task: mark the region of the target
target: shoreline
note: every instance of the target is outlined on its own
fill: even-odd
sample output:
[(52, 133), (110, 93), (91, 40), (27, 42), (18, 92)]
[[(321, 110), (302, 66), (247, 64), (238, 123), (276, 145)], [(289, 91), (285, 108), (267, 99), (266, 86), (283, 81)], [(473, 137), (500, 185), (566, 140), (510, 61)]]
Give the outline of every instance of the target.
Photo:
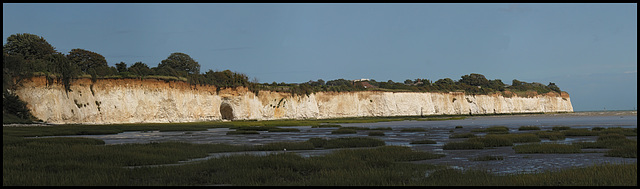
[[(545, 113), (528, 113), (506, 114), (489, 114), (477, 115), (479, 114), (471, 115), (436, 115), (420, 117), (421, 116), (409, 116), (411, 117), (415, 117), (417, 121), (427, 121), (432, 118), (445, 117), (463, 117), (467, 118), (478, 117), (521, 117), (544, 116), (613, 116), (637, 116), (637, 110), (610, 110), (606, 111), (589, 111), (567, 112)], [(46, 126), (69, 125), (95, 125), (93, 124), (58, 124), (42, 122), (32, 123), (27, 124), (21, 123), (16, 123), (4, 124), (3, 122), (3, 127), (36, 127), (41, 126), (46, 127)], [(397, 116), (393, 117), (364, 117), (342, 118), (338, 118), (346, 120), (350, 119), (381, 119), (382, 122), (384, 119), (403, 119), (407, 120), (411, 118), (406, 116)], [(318, 121), (322, 122), (324, 120), (336, 120), (334, 119), (304, 119), (298, 121)], [(260, 120), (263, 121), (279, 121), (277, 120)], [(198, 122), (183, 122), (186, 123), (200, 123)], [(119, 124), (105, 124), (108, 125), (121, 125)], [(134, 123), (123, 123), (126, 124), (136, 124)], [(144, 124), (154, 124), (152, 123), (141, 123)], [(157, 123), (160, 124), (168, 124), (166, 123)], [(102, 124), (95, 124), (98, 125), (104, 125)], [(280, 121), (286, 121), (285, 119)], [(251, 120), (245, 120), (248, 121), (253, 121)], [(419, 120), (424, 119), (426, 120)]]

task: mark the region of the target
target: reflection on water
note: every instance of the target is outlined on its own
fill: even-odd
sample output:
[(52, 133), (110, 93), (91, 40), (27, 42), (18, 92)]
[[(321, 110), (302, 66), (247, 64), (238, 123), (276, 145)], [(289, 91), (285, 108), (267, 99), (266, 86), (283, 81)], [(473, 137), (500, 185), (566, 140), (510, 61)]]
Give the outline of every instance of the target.
[[(550, 130), (556, 126), (568, 126), (572, 128), (614, 127), (631, 128), (637, 128), (637, 116), (635, 112), (623, 114), (580, 113), (502, 116), (485, 116), (471, 117), (461, 120), (431, 121), (405, 121), (389, 122), (340, 124), (344, 127), (364, 127), (373, 128), (390, 127), (394, 130), (376, 130), (384, 132), (384, 136), (368, 136), (369, 130), (360, 130), (355, 134), (330, 134), (335, 128), (312, 128), (308, 126), (296, 126), (301, 132), (273, 132), (261, 131), (256, 135), (226, 135), (227, 132), (233, 130), (228, 128), (216, 128), (203, 131), (173, 132), (126, 132), (109, 135), (83, 135), (77, 137), (84, 137), (102, 139), (107, 144), (140, 143), (175, 141), (198, 143), (262, 144), (285, 141), (289, 142), (304, 141), (314, 137), (318, 137), (328, 139), (346, 137), (370, 137), (382, 139), (389, 145), (408, 146), (416, 150), (445, 154), (446, 156), (439, 159), (418, 161), (414, 163), (424, 163), (443, 164), (457, 167), (461, 169), (489, 169), (496, 173), (523, 173), (576, 166), (585, 166), (607, 162), (616, 163), (631, 163), (636, 162), (637, 158), (604, 157), (602, 151), (595, 153), (567, 154), (516, 154), (511, 147), (502, 147), (479, 150), (442, 150), (442, 146), (448, 142), (466, 140), (464, 139), (450, 139), (449, 135), (455, 133), (467, 133), (474, 129), (495, 126), (507, 126), (511, 133), (523, 133), (536, 131), (517, 131), (520, 126), (537, 126), (543, 130)], [(264, 155), (283, 152), (235, 152), (231, 153), (215, 153), (208, 157), (186, 161), (181, 163), (195, 162), (227, 155), (247, 154)], [(545, 142), (570, 143), (596, 140), (597, 136), (581, 136), (579, 137), (568, 137), (559, 141), (541, 140)], [(331, 152), (331, 150), (302, 150), (289, 152), (307, 157)], [(486, 155), (503, 156), (504, 160), (486, 161), (473, 161), (469, 159)], [(412, 141), (426, 139), (435, 140), (438, 144), (409, 144)], [(426, 131), (416, 132), (400, 131), (407, 128), (422, 128)], [(461, 125), (463, 128), (454, 128)], [(475, 135), (483, 135), (481, 132)]]

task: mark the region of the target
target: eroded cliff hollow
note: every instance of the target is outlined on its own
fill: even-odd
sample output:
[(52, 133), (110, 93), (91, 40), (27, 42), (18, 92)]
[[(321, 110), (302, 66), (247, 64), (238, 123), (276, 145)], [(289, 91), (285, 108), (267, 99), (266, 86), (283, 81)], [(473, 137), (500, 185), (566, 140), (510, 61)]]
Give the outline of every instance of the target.
[(21, 99), (28, 103), (28, 107), (37, 118), (50, 123), (89, 123), (93, 124), (114, 123), (169, 122), (186, 122), (220, 120), (241, 120), (254, 119), (258, 120), (354, 117), (371, 116), (409, 116), (455, 114), (526, 113), (541, 112), (572, 112), (573, 110), (568, 94), (549, 93), (528, 98), (515, 96), (505, 97), (499, 94), (487, 95), (467, 95), (460, 93), (387, 92), (375, 91), (343, 92), (320, 92), (306, 96), (293, 96), (289, 93), (266, 91), (260, 91), (257, 96), (245, 88), (225, 89), (217, 92), (214, 86), (190, 85), (184, 82), (165, 81), (150, 79), (145, 80), (135, 79), (100, 79), (94, 82), (89, 79), (74, 80), (70, 86), (71, 92), (66, 92), (63, 85), (55, 82), (47, 83), (46, 77), (34, 77), (22, 82), (21, 86), (15, 92)]

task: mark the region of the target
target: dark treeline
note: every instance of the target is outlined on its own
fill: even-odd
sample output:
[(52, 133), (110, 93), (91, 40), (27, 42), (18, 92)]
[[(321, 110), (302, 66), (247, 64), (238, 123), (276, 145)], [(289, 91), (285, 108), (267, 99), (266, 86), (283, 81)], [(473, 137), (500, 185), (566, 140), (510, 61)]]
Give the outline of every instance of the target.
[(67, 87), (69, 81), (76, 78), (89, 77), (93, 79), (104, 78), (151, 78), (169, 80), (178, 80), (187, 81), (192, 84), (205, 84), (223, 87), (249, 86), (249, 81), (246, 75), (227, 70), (221, 71), (215, 71), (209, 70), (203, 74), (200, 73), (200, 64), (187, 54), (178, 52), (172, 53), (155, 67), (151, 67), (143, 62), (135, 62), (129, 66), (124, 62), (117, 63), (113, 66), (108, 66), (105, 57), (98, 53), (79, 48), (73, 49), (66, 55), (59, 52), (43, 38), (39, 36), (25, 33), (26, 34), (14, 34), (7, 38), (7, 42), (3, 47), (3, 64), (4, 76), (3, 89), (11, 88), (22, 79), (38, 75), (43, 75), (64, 82)]
[(489, 94), (499, 92), (510, 91), (516, 93), (520, 93), (528, 91), (535, 91), (535, 94), (542, 94), (550, 92), (562, 93), (560, 88), (553, 83), (546, 85), (539, 83), (528, 83), (513, 79), (511, 85), (504, 84), (500, 79), (490, 80), (486, 79), (484, 75), (474, 73), (462, 76), (460, 80), (455, 80), (448, 78), (440, 79), (434, 82), (427, 79), (416, 79), (412, 80), (408, 79), (401, 83), (390, 80), (383, 82), (379, 82), (375, 80), (352, 81), (341, 79), (324, 82), (323, 80), (313, 81), (295, 85), (280, 83), (264, 84), (276, 89), (288, 89), (281, 86), (286, 86), (291, 90), (300, 90), (303, 94), (307, 94), (319, 91), (332, 91), (336, 92), (355, 91), (369, 90), (392, 91), (430, 92), (463, 92), (466, 94)]
[(67, 91), (71, 91), (69, 86), (73, 79), (82, 78), (90, 78), (94, 81), (101, 78), (129, 78), (175, 80), (184, 81), (194, 85), (212, 85), (221, 88), (242, 86), (257, 94), (261, 90), (269, 90), (281, 92), (288, 92), (294, 95), (309, 95), (316, 92), (325, 91), (341, 92), (370, 90), (393, 91), (438, 92), (448, 92), (455, 91), (470, 94), (487, 94), (508, 91), (514, 92), (533, 91), (538, 94), (553, 92), (561, 93), (560, 89), (553, 83), (546, 85), (538, 83), (529, 83), (516, 80), (512, 81), (511, 85), (505, 85), (500, 79), (490, 80), (486, 79), (484, 75), (474, 73), (462, 76), (458, 81), (448, 78), (440, 79), (434, 82), (427, 79), (408, 79), (401, 83), (390, 80), (383, 82), (372, 80), (351, 80), (339, 79), (327, 81), (320, 79), (299, 84), (275, 83), (258, 83), (256, 79), (249, 81), (249, 77), (244, 74), (230, 71), (231, 70), (217, 71), (209, 70), (200, 74), (200, 64), (188, 55), (180, 52), (172, 53), (155, 67), (151, 67), (142, 62), (135, 62), (129, 66), (124, 62), (117, 63), (113, 66), (109, 66), (104, 56), (92, 51), (78, 48), (72, 50), (66, 54), (59, 52), (42, 37), (26, 33), (10, 35), (3, 49), (3, 114), (9, 113), (23, 119), (30, 119), (31, 115), (23, 102), (11, 92), (23, 79), (35, 76), (46, 76), (49, 82), (55, 80), (64, 84)]

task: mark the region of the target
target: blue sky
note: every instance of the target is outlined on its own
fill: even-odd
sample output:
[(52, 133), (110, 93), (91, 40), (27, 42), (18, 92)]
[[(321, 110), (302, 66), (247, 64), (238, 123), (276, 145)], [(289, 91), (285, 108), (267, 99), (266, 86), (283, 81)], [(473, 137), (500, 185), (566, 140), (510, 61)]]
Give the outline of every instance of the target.
[(326, 80), (371, 78), (380, 81), (392, 80), (400, 83), (407, 79), (425, 78), (433, 81), (444, 78), (459, 80), (460, 76), (475, 73), (483, 74), (489, 79), (500, 79), (509, 85), (514, 78), (525, 82), (555, 83), (570, 94), (575, 111), (596, 110), (627, 110), (637, 108), (637, 4), (27, 4), (3, 3), (3, 45), (11, 34), (28, 33), (42, 36), (60, 52), (67, 54), (71, 49), (78, 48), (89, 50), (103, 55), (111, 66), (123, 61), (129, 65), (139, 61), (153, 67), (174, 52), (186, 53), (201, 64), (201, 72), (229, 70), (244, 73), (260, 82), (275, 82), (297, 83), (320, 79)]

